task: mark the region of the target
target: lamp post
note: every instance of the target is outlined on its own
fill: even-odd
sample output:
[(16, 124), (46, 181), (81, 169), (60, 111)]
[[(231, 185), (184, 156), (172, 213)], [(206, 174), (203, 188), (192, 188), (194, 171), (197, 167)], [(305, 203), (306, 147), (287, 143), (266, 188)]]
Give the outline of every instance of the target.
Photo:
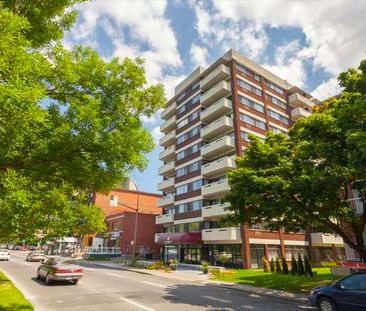
[(137, 259), (136, 258), (136, 251), (137, 233), (138, 225), (139, 207), (139, 192), (138, 187), (136, 183), (136, 182), (131, 179), (130, 180), (134, 185), (136, 187), (137, 195), (137, 202), (135, 218), (134, 230), (133, 241), (132, 250), (133, 256), (133, 260)]

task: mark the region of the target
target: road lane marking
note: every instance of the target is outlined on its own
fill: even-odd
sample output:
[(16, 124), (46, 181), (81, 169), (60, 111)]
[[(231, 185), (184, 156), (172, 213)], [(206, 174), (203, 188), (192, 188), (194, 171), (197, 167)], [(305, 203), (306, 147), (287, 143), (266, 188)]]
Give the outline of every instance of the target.
[(121, 278), (130, 278), (128, 276), (120, 275), (121, 274), (110, 273), (106, 273), (109, 275)]
[(147, 281), (140, 281), (143, 283), (154, 286), (162, 288), (166, 288), (168, 286), (164, 285), (163, 285)]
[(240, 307), (246, 309), (250, 310), (255, 309), (255, 307), (248, 305), (244, 305)]
[(261, 298), (261, 296), (253, 293), (248, 296), (256, 298)]
[(211, 296), (201, 296), (201, 297), (212, 300), (221, 302), (226, 303), (231, 303), (231, 301), (229, 300), (219, 298)]
[(155, 311), (154, 309), (147, 307), (131, 300), (123, 297), (120, 297), (121, 299), (125, 301), (142, 309), (149, 311)]

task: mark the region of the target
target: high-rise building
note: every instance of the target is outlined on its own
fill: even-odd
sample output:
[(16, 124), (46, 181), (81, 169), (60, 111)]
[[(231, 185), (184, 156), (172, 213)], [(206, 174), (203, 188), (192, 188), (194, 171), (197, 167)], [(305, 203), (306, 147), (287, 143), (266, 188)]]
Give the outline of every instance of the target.
[(175, 89), (175, 95), (167, 102), (166, 107), (161, 116), (165, 121), (160, 130), (165, 134), (159, 142), (164, 149), (160, 154), (160, 159), (163, 163), (158, 172), (164, 179), (157, 187), (164, 195), (157, 205), (163, 208), (163, 215), (157, 216), (156, 223), (162, 226), (162, 232), (155, 235), (155, 242), (161, 245), (164, 259), (175, 258), (182, 262), (197, 263), (206, 260), (213, 264), (225, 260), (233, 267), (257, 268), (261, 266), (263, 255), (269, 259), (282, 256), (290, 259), (292, 254), (305, 254), (309, 245), (309, 235), (304, 232), (292, 233), (266, 231), (261, 223), (251, 228), (245, 225), (239, 228), (226, 226), (219, 220), (228, 214), (220, 200), (229, 190), (226, 174), (231, 169), (235, 168), (235, 156), (241, 156), (249, 141), (249, 134), (253, 134), (262, 139), (270, 132), (286, 133), (293, 123), (300, 118), (310, 116), (313, 106), (320, 102), (298, 87), (294, 86), (231, 49), (207, 68), (199, 67), (182, 81)]

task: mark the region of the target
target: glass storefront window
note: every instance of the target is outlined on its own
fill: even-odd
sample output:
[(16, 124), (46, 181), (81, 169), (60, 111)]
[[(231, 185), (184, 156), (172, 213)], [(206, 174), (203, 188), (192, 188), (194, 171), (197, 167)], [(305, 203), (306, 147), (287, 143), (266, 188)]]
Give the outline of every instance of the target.
[(306, 251), (305, 246), (296, 246), (286, 245), (285, 250), (286, 256), (286, 261), (291, 261), (292, 256), (293, 256), (297, 259), (298, 258), (298, 254), (300, 254), (301, 257), (304, 258), (306, 254)]
[(268, 245), (268, 258), (270, 261), (273, 257), (274, 261), (276, 258), (281, 258), (280, 251), (280, 246), (278, 245)]

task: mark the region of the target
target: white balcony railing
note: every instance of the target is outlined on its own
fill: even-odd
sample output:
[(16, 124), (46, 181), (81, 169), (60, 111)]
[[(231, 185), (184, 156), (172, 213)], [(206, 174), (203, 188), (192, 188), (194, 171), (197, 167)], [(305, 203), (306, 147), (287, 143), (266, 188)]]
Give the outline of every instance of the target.
[(312, 245), (315, 246), (330, 246), (334, 244), (335, 245), (344, 245), (344, 241), (343, 240), (340, 236), (331, 234), (323, 233), (311, 233), (311, 237)]
[(218, 204), (207, 206), (202, 207), (202, 217), (205, 219), (217, 219), (224, 216), (230, 215), (233, 212), (226, 210), (226, 208), (231, 205), (229, 203), (226, 203), (222, 204)]
[(209, 159), (214, 157), (218, 157), (220, 154), (224, 154), (228, 152), (232, 151), (236, 148), (235, 147), (234, 139), (227, 135), (224, 136), (201, 147), (201, 155), (206, 158)]
[(164, 146), (166, 147), (173, 144), (174, 143), (176, 138), (175, 131), (175, 129), (164, 136), (159, 140), (159, 144), (160, 146)]
[(224, 195), (230, 191), (230, 188), (227, 179), (224, 179), (219, 181), (210, 183), (203, 186), (202, 185), (201, 191), (202, 195), (207, 198), (211, 198), (212, 199), (220, 197)]
[(170, 195), (172, 196), (164, 197), (163, 197), (157, 201), (157, 206), (160, 207), (171, 205), (175, 204), (174, 203), (174, 195)]
[(202, 230), (202, 240), (207, 243), (208, 242), (219, 241), (233, 243), (241, 243), (241, 236), (240, 229), (235, 227), (228, 227), (224, 228), (208, 229)]
[(159, 158), (162, 161), (166, 161), (173, 160), (175, 156), (175, 145), (173, 145), (167, 148), (163, 151), (160, 153)]
[(314, 106), (314, 102), (313, 102), (309, 99), (297, 92), (289, 96), (289, 104), (290, 106), (295, 108), (299, 107), (304, 108), (311, 108)]
[(202, 95), (200, 101), (202, 106), (207, 107), (213, 103), (219, 100), (224, 97), (228, 96), (231, 92), (231, 87), (229, 83), (224, 81), (221, 81), (210, 89), (205, 93)]
[(221, 64), (210, 73), (203, 79), (201, 81), (200, 85), (202, 90), (206, 90), (210, 88), (222, 80), (224, 80), (230, 77), (230, 71), (229, 67), (228, 67), (223, 64)]
[(232, 102), (226, 98), (224, 98), (213, 104), (206, 109), (201, 112), (201, 120), (204, 122), (211, 122), (216, 119), (229, 113), (232, 112)]
[(158, 215), (156, 217), (156, 224), (158, 225), (163, 224), (170, 223), (174, 221), (174, 215), (172, 213), (168, 213), (170, 214)]
[(172, 116), (171, 118), (166, 121), (166, 122), (161, 125), (160, 130), (163, 133), (168, 133), (174, 129), (176, 125), (176, 116)]
[(163, 176), (167, 176), (171, 174), (174, 174), (175, 170), (175, 162), (173, 161), (170, 162), (162, 166), (158, 169), (158, 174)]
[(168, 191), (166, 190), (174, 188), (175, 182), (175, 178), (173, 177), (171, 177), (167, 179), (162, 182), (161, 181), (158, 185), (158, 190), (161, 191)]
[(177, 104), (175, 103), (177, 102), (173, 102), (173, 103), (169, 105), (169, 106), (165, 108), (163, 112), (161, 114), (161, 118), (165, 120), (167, 120), (172, 116), (173, 116), (176, 111)]
[(209, 124), (203, 128), (202, 127), (201, 133), (201, 137), (206, 140), (210, 140), (216, 137), (221, 136), (228, 133), (233, 130), (233, 120), (226, 116), (224, 116), (220, 118)]
[(118, 247), (86, 247), (85, 249), (85, 253), (88, 254), (119, 254), (121, 253), (121, 249)]
[(301, 118), (306, 118), (310, 116), (311, 114), (310, 112), (300, 107), (298, 107), (291, 110), (291, 116), (292, 120), (296, 121)]
[(219, 176), (224, 174), (228, 172), (227, 171), (236, 167), (235, 159), (231, 157), (227, 156), (226, 156), (216, 160), (203, 165), (202, 168), (202, 174), (204, 177), (208, 177)]

